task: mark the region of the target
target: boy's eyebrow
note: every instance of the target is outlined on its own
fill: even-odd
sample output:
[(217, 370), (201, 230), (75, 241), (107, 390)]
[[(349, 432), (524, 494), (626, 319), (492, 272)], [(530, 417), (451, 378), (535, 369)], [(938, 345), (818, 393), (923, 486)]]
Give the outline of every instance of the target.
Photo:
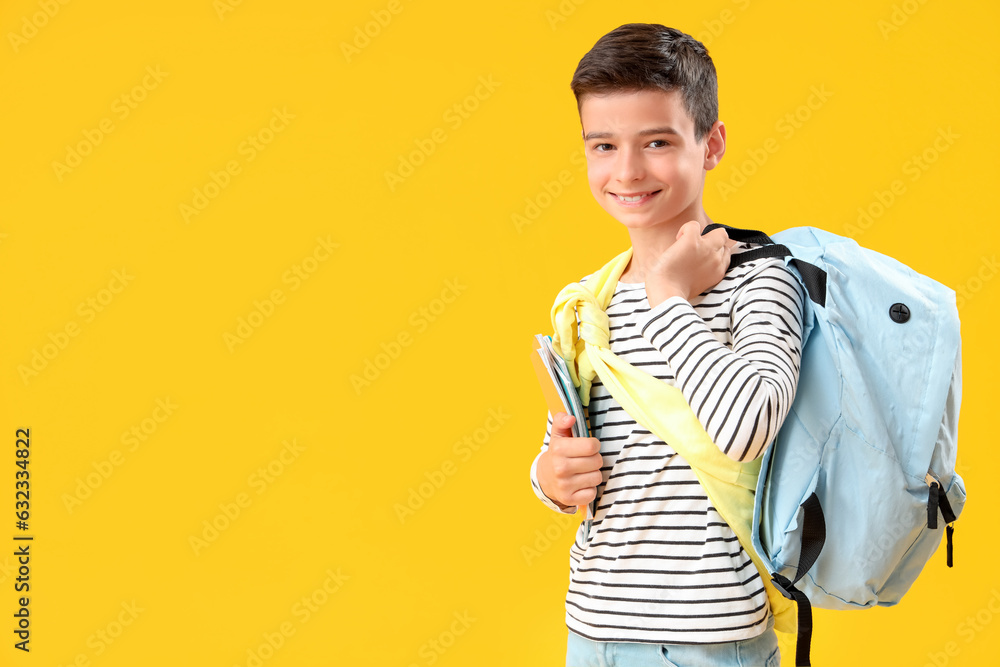
[[(652, 128), (641, 130), (636, 134), (639, 136), (643, 136), (663, 134), (670, 134), (672, 135), (681, 136), (681, 133), (669, 126)], [(601, 139), (610, 138), (614, 136), (612, 132), (592, 132), (586, 134), (584, 138), (586, 142), (593, 139)]]
[(673, 128), (668, 126), (654, 128), (642, 130), (638, 133), (641, 137), (642, 136), (657, 134), (670, 134), (679, 136), (682, 134)]

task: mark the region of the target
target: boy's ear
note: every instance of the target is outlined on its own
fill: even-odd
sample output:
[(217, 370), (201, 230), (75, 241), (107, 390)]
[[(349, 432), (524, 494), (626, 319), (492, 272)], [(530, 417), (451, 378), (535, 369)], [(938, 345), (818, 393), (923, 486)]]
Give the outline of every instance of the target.
[(726, 143), (726, 129), (722, 121), (717, 120), (713, 125), (706, 137), (705, 142), (705, 153), (704, 170), (710, 170), (717, 166), (725, 153)]

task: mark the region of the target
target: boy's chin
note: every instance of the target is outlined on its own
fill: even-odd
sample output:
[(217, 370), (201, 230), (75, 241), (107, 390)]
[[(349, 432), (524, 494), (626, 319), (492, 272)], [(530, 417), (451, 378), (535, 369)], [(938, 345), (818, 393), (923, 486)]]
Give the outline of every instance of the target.
[(629, 231), (661, 230), (665, 233), (671, 233), (675, 234), (682, 223), (673, 224), (670, 220), (659, 217), (638, 214), (624, 215), (619, 211), (613, 211), (606, 208), (606, 212)]

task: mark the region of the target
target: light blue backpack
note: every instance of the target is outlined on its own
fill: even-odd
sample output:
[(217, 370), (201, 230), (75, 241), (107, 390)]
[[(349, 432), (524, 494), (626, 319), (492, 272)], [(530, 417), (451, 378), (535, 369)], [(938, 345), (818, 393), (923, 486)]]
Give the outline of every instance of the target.
[(859, 246), (853, 240), (804, 226), (776, 233), (772, 240), (760, 232), (727, 228), (731, 238), (763, 245), (734, 259), (734, 264), (765, 256), (782, 257), (806, 289), (801, 370), (795, 401), (778, 435), (764, 455), (755, 498), (753, 545), (773, 576), (776, 586), (799, 603), (799, 637), (796, 665), (808, 665), (812, 606), (841, 609), (896, 605), (939, 545), (947, 523), (947, 563), (952, 566), (952, 524), (961, 512), (966, 498), (963, 479), (955, 472), (958, 418), (961, 395), (960, 329), (954, 291), (890, 258)]

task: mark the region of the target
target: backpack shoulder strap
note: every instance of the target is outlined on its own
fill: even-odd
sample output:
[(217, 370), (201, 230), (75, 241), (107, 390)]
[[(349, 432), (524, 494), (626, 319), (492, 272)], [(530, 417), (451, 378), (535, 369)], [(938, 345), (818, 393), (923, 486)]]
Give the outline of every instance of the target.
[(791, 251), (784, 245), (775, 243), (769, 236), (760, 231), (736, 228), (713, 222), (703, 230), (703, 234), (718, 228), (724, 228), (732, 240), (761, 246), (745, 252), (735, 254), (731, 256), (729, 269), (751, 261), (766, 258), (788, 259), (787, 263), (796, 269), (811, 301), (825, 307), (827, 275), (825, 271), (805, 261), (792, 257)]

